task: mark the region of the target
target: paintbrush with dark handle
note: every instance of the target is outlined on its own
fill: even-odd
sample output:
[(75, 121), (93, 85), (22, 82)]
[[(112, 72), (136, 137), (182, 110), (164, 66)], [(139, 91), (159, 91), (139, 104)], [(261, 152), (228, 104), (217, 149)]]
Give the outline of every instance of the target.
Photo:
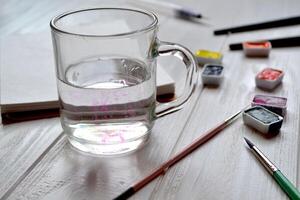
[[(269, 41), (271, 44), (273, 49), (274, 48), (291, 47), (295, 47), (300, 46), (300, 36), (296, 36), (296, 37), (277, 38), (273, 39), (265, 39), (258, 41), (254, 41), (252, 42)], [(231, 50), (233, 51), (238, 50), (243, 50), (243, 43), (232, 43), (234, 44), (229, 44), (230, 51)]]
[(215, 30), (214, 33), (216, 35), (221, 35), (225, 34), (234, 33), (244, 32), (258, 30), (272, 28), (282, 27), (295, 25), (299, 25), (300, 23), (300, 16), (297, 16), (293, 17), (286, 18), (280, 19), (278, 19), (270, 21), (263, 22), (245, 25), (234, 27), (227, 28), (218, 30)]

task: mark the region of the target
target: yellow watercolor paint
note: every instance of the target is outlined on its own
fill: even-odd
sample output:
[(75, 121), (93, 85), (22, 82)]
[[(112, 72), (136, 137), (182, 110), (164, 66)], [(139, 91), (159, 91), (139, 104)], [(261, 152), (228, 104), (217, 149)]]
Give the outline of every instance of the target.
[(196, 56), (198, 57), (202, 57), (212, 59), (220, 59), (222, 58), (222, 54), (218, 52), (216, 52), (205, 50), (197, 50), (196, 52)]

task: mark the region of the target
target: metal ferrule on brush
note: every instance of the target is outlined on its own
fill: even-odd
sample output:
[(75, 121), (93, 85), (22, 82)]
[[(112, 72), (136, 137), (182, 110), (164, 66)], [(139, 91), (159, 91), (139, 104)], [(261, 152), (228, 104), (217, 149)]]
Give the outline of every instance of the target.
[(258, 159), (264, 166), (271, 175), (273, 175), (274, 172), (278, 170), (278, 169), (264, 154), (255, 146), (254, 145), (252, 149), (254, 153), (254, 154)]

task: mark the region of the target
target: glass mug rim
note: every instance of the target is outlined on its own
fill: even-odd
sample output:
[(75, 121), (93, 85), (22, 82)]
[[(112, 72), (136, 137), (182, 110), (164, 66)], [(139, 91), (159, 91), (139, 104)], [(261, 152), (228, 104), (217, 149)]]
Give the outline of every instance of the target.
[[(86, 37), (105, 38), (130, 36), (138, 34), (142, 34), (151, 30), (155, 29), (158, 23), (158, 19), (156, 15), (152, 12), (145, 10), (138, 9), (134, 8), (114, 7), (98, 7), (96, 8), (77, 9), (65, 12), (55, 17), (50, 21), (50, 25), (51, 29), (57, 32), (64, 34), (76, 36)], [(58, 27), (56, 24), (59, 20), (70, 15), (82, 12), (90, 11), (94, 11), (96, 10), (113, 10), (128, 11), (143, 14), (149, 16), (152, 20), (152, 21), (149, 25), (139, 29), (127, 32), (114, 34), (100, 35), (102, 34), (88, 34), (78, 33), (67, 31), (62, 28)]]

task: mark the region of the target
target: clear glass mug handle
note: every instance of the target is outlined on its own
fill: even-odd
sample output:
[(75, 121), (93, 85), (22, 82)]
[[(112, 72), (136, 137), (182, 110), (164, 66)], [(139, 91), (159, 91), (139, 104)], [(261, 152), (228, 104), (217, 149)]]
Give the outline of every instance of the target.
[(155, 113), (156, 111), (156, 118), (158, 118), (176, 111), (181, 109), (182, 108), (184, 103), (188, 101), (188, 100), (195, 90), (196, 85), (197, 87), (198, 77), (198, 70), (196, 62), (194, 57), (192, 53), (186, 48), (180, 45), (168, 42), (159, 41), (158, 44), (158, 55), (161, 56), (169, 56), (171, 55), (176, 57), (183, 61), (186, 67), (187, 71), (186, 79), (185, 82), (185, 86), (183, 92), (179, 97), (174, 100), (170, 102), (165, 103), (161, 103), (157, 102), (156, 108)]

